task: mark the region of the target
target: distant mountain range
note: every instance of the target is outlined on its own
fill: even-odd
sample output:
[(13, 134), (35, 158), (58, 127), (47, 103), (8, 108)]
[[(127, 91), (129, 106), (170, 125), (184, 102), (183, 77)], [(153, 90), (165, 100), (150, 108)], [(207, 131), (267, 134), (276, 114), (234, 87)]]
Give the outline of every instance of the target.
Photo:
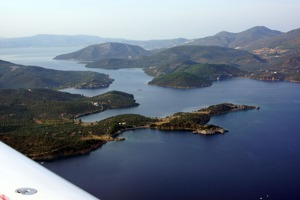
[(145, 41), (131, 40), (112, 38), (108, 38), (86, 35), (76, 35), (72, 36), (68, 35), (52, 35), (42, 34), (29, 37), (11, 38), (0, 38), (0, 48), (44, 47), (68, 47), (70, 46), (82, 48), (90, 45), (106, 43), (122, 43), (139, 46), (147, 50), (160, 49), (169, 48), (182, 45), (214, 46), (228, 47), (249, 50), (253, 50), (265, 47), (272, 47), (289, 44), (291, 46), (299, 45), (299, 39), (293, 41), (288, 38), (295, 38), (299, 33), (300, 29), (293, 30), (286, 33), (269, 29), (263, 26), (257, 26), (238, 33), (232, 33), (223, 31), (213, 36), (202, 38), (189, 40), (187, 39), (181, 38), (165, 40), (151, 40)]
[(73, 35), (75, 36), (67, 35), (57, 35), (39, 34), (41, 35), (30, 36), (32, 37), (8, 38), (0, 38), (0, 48), (16, 48), (39, 47), (85, 47), (90, 45), (110, 42), (123, 43), (140, 46), (146, 49), (154, 49), (167, 48), (184, 44), (188, 42), (188, 40), (183, 38), (163, 40), (151, 40), (145, 41), (131, 40), (112, 38), (105, 38), (96, 36), (84, 35)]
[(243, 49), (247, 49), (248, 46), (255, 42), (259, 42), (283, 34), (282, 32), (274, 30), (271, 30), (263, 26), (258, 26), (254, 27), (239, 33), (232, 33), (224, 31), (221, 32), (213, 36), (192, 40), (194, 41), (187, 43), (191, 45), (210, 46), (219, 46), (232, 48)]
[[(256, 79), (265, 80), (286, 80), (300, 82), (300, 29), (294, 30), (284, 33), (261, 26), (257, 26), (239, 33), (221, 32), (213, 36), (192, 40), (182, 39), (147, 41), (135, 41), (116, 39), (119, 42), (109, 42), (101, 43), (99, 37), (79, 36), (86, 39), (78, 39), (76, 35), (72, 37), (66, 36), (49, 36), (44, 35), (39, 38), (49, 38), (48, 43), (42, 39), (36, 41), (36, 45), (41, 44), (47, 45), (52, 38), (55, 42), (51, 43), (52, 45), (59, 44), (67, 44), (79, 45), (80, 41), (86, 44), (97, 40), (98, 44), (90, 45), (77, 51), (56, 56), (55, 59), (74, 60), (87, 63), (87, 67), (112, 69), (125, 68), (144, 68), (145, 72), (156, 77), (156, 80), (150, 83), (163, 86), (165, 82), (168, 86), (175, 87), (193, 87), (193, 84), (200, 86), (210, 85), (211, 81), (223, 77), (229, 78), (239, 76), (245, 76)], [(0, 40), (0, 46), (5, 43), (4, 40)], [(206, 77), (201, 76), (200, 73), (206, 73)], [(102, 42), (110, 40), (102, 38)], [(64, 42), (58, 42), (62, 37)], [(209, 67), (211, 71), (207, 73)], [(200, 76), (202, 80), (197, 80)]]
[(244, 31), (239, 33), (232, 33), (223, 31), (213, 36), (202, 38), (189, 40), (184, 38), (180, 38), (164, 40), (146, 40), (148, 41), (129, 40), (117, 38), (107, 38), (95, 36), (85, 35), (52, 35), (42, 34), (29, 37), (11, 38), (0, 38), (0, 48), (6, 48), (39, 47), (65, 47), (74, 46), (83, 47), (91, 45), (111, 42), (131, 44), (132, 45), (136, 45), (148, 50), (167, 48), (182, 45), (188, 44), (192, 45), (211, 46), (219, 46), (233, 48), (240, 48), (244, 49), (254, 42), (257, 42), (277, 36), (284, 34), (279, 31), (269, 29), (263, 26), (257, 26)]
[(78, 46), (85, 46), (98, 43), (106, 42), (106, 40), (96, 36), (78, 35), (74, 36), (64, 35), (53, 35), (41, 34), (39, 35), (31, 36), (31, 37), (9, 38), (0, 38), (0, 48), (16, 48), (37, 47), (59, 47)]

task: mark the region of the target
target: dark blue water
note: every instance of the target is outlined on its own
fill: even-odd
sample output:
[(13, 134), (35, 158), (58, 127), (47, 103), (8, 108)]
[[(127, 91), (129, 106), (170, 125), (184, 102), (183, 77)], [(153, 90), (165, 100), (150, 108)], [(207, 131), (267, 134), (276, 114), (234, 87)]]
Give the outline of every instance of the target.
[[(286, 83), (269, 83), (246, 80), (238, 80), (239, 84), (234, 80), (225, 83), (223, 90), (230, 90), (225, 94), (236, 98), (235, 101), (254, 102), (262, 108), (258, 110), (232, 113), (212, 118), (211, 123), (219, 125), (230, 131), (224, 135), (206, 136), (196, 135), (186, 132), (167, 132), (152, 130), (139, 130), (127, 132), (122, 135), (127, 140), (123, 142), (112, 142), (105, 145), (100, 149), (87, 156), (69, 159), (45, 164), (48, 168), (56, 172), (100, 198), (105, 199), (202, 199), (210, 200), (219, 199), (300, 199), (300, 182), (300, 145), (300, 93), (298, 84)], [(207, 98), (215, 95), (196, 90)], [(217, 100), (225, 101), (229, 99), (226, 98)], [(248, 91), (241, 90), (248, 87)], [(201, 105), (201, 98), (197, 97)], [(169, 99), (170, 105), (173, 99)]]
[[(190, 111), (216, 103), (227, 102), (242, 104), (258, 105), (262, 109), (231, 113), (213, 118), (210, 123), (219, 125), (229, 130), (227, 134), (210, 136), (195, 135), (187, 132), (168, 132), (153, 130), (139, 130), (127, 132), (120, 136), (127, 139), (123, 142), (111, 142), (86, 156), (79, 157), (45, 163), (46, 167), (101, 199), (107, 200), (130, 199), (152, 199), (194, 199), (213, 200), (217, 199), (234, 200), (271, 199), (295, 200), (300, 199), (300, 121), (300, 84), (281, 82), (265, 82), (246, 79), (236, 79), (228, 81), (216, 82), (212, 87), (188, 90), (180, 90), (148, 86), (147, 82), (151, 77), (144, 75), (141, 70), (121, 70), (111, 71), (103, 70), (117, 80), (110, 88), (102, 90), (78, 90), (68, 89), (72, 92), (85, 94), (91, 96), (99, 94), (111, 89), (116, 89), (134, 94), (136, 99), (141, 105), (137, 108), (109, 111), (84, 119), (88, 121), (98, 120), (119, 113), (139, 113), (149, 116), (164, 116), (179, 111)], [(39, 58), (28, 63), (44, 63), (48, 67), (68, 69), (87, 70), (81, 65), (70, 62), (53, 61)], [(97, 69), (92, 70), (102, 72)]]

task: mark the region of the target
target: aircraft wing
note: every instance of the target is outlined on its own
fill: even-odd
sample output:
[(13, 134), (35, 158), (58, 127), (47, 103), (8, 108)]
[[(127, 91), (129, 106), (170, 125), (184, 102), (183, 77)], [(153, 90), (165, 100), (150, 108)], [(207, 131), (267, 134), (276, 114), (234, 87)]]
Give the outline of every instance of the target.
[(95, 197), (57, 175), (8, 146), (0, 141), (0, 200), (70, 200), (96, 200), (99, 199)]

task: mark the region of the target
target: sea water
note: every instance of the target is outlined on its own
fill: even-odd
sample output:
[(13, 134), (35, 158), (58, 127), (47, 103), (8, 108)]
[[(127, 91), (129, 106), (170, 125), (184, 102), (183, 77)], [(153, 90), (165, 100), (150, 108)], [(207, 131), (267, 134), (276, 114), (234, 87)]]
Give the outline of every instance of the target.
[(52, 57), (63, 52), (68, 53), (67, 49), (46, 49), (42, 51), (18, 49), (10, 53), (1, 48), (0, 53), (1, 59), (21, 64), (38, 65), (50, 68), (65, 70), (86, 70), (107, 73), (116, 80), (109, 88), (96, 90), (84, 90), (66, 89), (65, 91), (83, 94), (87, 96), (94, 96), (110, 90), (119, 90), (133, 94), (140, 106), (133, 108), (108, 111), (82, 118), (87, 121), (97, 121), (107, 117), (123, 113), (136, 113), (154, 117), (159, 117), (169, 115), (179, 111), (190, 111), (210, 105), (225, 102), (260, 106), (262, 109), (229, 113), (221, 116), (213, 117), (209, 123), (221, 126), (230, 131), (226, 134), (209, 136), (195, 135), (189, 132), (175, 131), (170, 132), (146, 129), (126, 132), (120, 136), (127, 139), (123, 142), (110, 142), (88, 155), (44, 163), (44, 166), (101, 199), (203, 199), (207, 200), (214, 199), (300, 199), (300, 175), (299, 171), (300, 165), (300, 84), (285, 82), (268, 82), (245, 79), (238, 79), (216, 82), (211, 87), (185, 90), (150, 86), (146, 83), (153, 77), (145, 75), (141, 69), (104, 70), (98, 69), (86, 69), (84, 65), (69, 61), (53, 61)]

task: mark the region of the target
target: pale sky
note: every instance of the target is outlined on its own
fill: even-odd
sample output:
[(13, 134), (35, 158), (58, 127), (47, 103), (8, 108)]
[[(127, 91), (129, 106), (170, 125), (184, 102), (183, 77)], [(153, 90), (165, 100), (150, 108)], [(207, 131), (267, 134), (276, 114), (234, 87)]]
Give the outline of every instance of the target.
[(181, 37), (191, 39), (196, 38), (200, 38), (213, 35), (221, 31), (238, 32), (260, 25), (276, 30), (286, 32), (300, 27), (300, 0), (0, 0), (0, 38), (19, 37), (42, 34), (77, 35), (82, 34), (113, 38), (120, 38), (140, 40), (159, 39), (168, 39)]

